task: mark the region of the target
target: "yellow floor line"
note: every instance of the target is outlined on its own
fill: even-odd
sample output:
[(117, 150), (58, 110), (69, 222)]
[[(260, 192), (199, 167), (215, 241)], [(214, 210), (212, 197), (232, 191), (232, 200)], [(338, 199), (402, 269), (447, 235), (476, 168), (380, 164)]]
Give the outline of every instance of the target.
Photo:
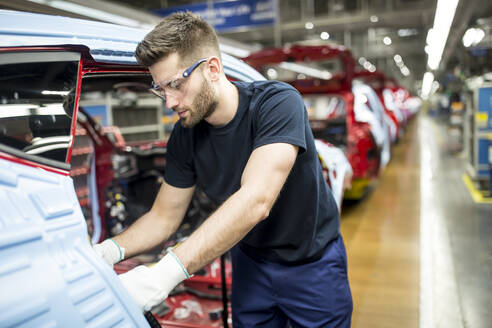
[(471, 196), (473, 199), (475, 203), (488, 204), (492, 204), (492, 197), (486, 197), (478, 190), (474, 187), (473, 183), (467, 173), (462, 176), (462, 179), (469, 191)]

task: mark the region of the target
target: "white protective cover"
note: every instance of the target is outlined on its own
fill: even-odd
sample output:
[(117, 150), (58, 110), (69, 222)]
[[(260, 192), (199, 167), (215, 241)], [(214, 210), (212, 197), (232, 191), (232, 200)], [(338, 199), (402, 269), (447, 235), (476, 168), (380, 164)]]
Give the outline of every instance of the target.
[[(381, 147), (381, 170), (386, 166), (390, 159), (390, 147), (391, 141), (390, 129), (386, 118), (385, 117), (384, 109), (375, 92), (372, 88), (365, 84), (358, 82), (353, 84), (352, 89), (354, 96), (354, 107), (355, 121), (369, 123), (371, 132), (378, 147)], [(371, 104), (371, 109), (367, 104)]]
[(328, 178), (330, 181), (332, 192), (337, 204), (339, 211), (341, 211), (341, 204), (343, 197), (344, 190), (348, 185), (350, 183), (353, 172), (352, 168), (345, 155), (342, 150), (333, 146), (327, 144), (320, 140), (316, 139), (315, 141), (315, 145), (322, 164), (328, 171)]

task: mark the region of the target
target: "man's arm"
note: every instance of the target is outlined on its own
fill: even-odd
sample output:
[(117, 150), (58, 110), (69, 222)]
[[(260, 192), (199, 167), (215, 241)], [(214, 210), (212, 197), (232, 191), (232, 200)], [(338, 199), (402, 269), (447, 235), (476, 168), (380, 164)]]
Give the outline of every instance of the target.
[(263, 145), (253, 151), (243, 172), (240, 189), (232, 195), (194, 232), (181, 244), (173, 251), (190, 274), (195, 272), (231, 248), (245, 236), (255, 225), (268, 216), (294, 164), (298, 151), (298, 147), (290, 144), (282, 143)]
[(177, 188), (170, 185), (164, 181), (150, 211), (145, 214), (121, 234), (113, 238), (119, 246), (125, 248), (125, 257), (130, 257), (147, 251), (157, 246), (167, 240), (177, 229), (182, 221), (192, 197), (195, 187), (185, 188)]
[[(226, 200), (206, 221), (181, 244), (151, 267), (141, 265), (119, 276), (122, 283), (141, 309), (148, 310), (163, 301), (174, 287), (202, 267), (228, 250), (239, 241), (259, 222), (267, 217), (291, 170), (297, 157), (298, 147), (290, 144), (276, 143), (259, 147), (253, 151), (243, 172), (240, 189)], [(128, 245), (131, 238), (145, 238), (128, 231)]]

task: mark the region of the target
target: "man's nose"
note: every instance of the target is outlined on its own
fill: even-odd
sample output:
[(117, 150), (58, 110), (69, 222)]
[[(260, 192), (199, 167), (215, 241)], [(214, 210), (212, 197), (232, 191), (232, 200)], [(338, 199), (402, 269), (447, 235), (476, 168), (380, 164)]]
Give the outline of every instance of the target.
[(177, 98), (178, 97), (172, 97), (174, 96), (167, 95), (166, 98), (166, 107), (169, 109), (174, 109), (178, 104), (179, 106), (179, 102)]

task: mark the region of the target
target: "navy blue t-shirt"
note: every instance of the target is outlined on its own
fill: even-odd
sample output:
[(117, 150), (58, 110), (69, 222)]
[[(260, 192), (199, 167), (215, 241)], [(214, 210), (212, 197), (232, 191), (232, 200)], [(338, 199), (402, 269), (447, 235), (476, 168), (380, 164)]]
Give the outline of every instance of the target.
[(183, 128), (179, 121), (175, 126), (167, 145), (167, 160), (165, 172), (165, 179), (168, 184), (181, 188), (191, 187), (196, 184), (202, 188), (209, 198), (218, 205), (222, 203), (240, 188), (242, 173), (253, 150), (264, 145), (274, 143), (286, 143), (298, 146), (299, 150), (296, 161), (268, 217), (252, 229), (238, 245), (244, 250), (271, 261), (285, 263), (305, 262), (320, 256), (322, 251), (329, 242), (339, 235), (339, 218), (336, 203), (323, 177), (307, 115), (302, 98), (296, 89), (285, 83), (274, 81), (258, 81), (253, 83), (235, 82), (239, 95), (238, 109), (233, 119), (226, 126), (214, 127), (203, 120), (192, 128)]

